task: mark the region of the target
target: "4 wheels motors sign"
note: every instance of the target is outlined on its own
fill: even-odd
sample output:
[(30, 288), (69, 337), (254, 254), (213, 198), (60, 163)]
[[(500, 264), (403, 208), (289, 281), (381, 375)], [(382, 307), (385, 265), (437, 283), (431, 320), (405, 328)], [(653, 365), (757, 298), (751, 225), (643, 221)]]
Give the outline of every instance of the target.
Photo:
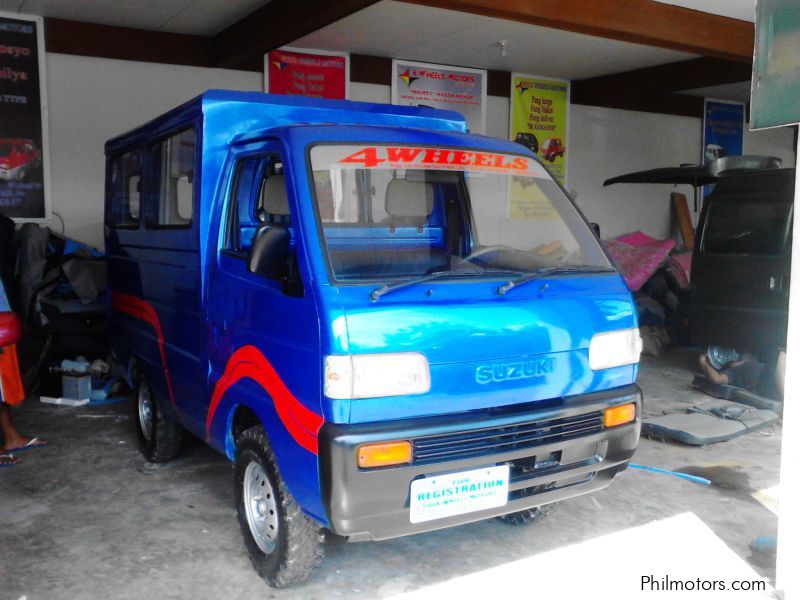
[(46, 191), (46, 135), (43, 76), (43, 61), (39, 54), (43, 52), (42, 19), (0, 13), (0, 213), (19, 221), (41, 221), (49, 219)]
[(392, 104), (446, 109), (458, 112), (466, 118), (471, 133), (485, 134), (487, 82), (487, 72), (484, 70), (445, 66), (399, 60), (393, 60), (392, 95)]

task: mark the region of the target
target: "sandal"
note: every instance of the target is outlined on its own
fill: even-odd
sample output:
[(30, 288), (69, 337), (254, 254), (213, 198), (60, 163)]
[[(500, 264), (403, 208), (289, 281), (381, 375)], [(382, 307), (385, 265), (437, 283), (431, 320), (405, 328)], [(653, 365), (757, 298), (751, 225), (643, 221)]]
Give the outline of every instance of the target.
[(11, 467), (15, 465), (19, 460), (10, 453), (0, 453), (0, 468)]
[(31, 450), (40, 448), (44, 448), (48, 446), (48, 442), (42, 440), (37, 437), (32, 437), (27, 443), (22, 446), (5, 450), (8, 452), (19, 452)]

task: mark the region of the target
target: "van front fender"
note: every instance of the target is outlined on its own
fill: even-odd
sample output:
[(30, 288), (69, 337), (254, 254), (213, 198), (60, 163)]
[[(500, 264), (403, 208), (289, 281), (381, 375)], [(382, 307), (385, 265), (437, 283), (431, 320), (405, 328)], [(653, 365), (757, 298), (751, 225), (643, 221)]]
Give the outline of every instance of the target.
[[(268, 393), (257, 373), (246, 375), (226, 380), (224, 375), (217, 384), (209, 411), (210, 415), (207, 432), (208, 443), (226, 454), (230, 460), (236, 460), (235, 417), (238, 410), (245, 407), (255, 415), (265, 431), (277, 464), (279, 472), (290, 492), (303, 510), (311, 517), (327, 527), (327, 521), (321, 500), (317, 451), (317, 432), (322, 424), (322, 418), (314, 413), (318, 423), (313, 431), (301, 428), (295, 419), (297, 413), (288, 409), (286, 404), (275, 395)], [(220, 392), (220, 381), (223, 388)], [(308, 428), (310, 423), (304, 422)]]

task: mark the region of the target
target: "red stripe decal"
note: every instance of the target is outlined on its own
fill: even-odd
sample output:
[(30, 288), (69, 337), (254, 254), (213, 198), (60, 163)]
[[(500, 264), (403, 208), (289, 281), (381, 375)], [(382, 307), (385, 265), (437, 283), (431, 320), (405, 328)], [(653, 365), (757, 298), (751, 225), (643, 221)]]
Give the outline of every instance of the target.
[(111, 303), (112, 309), (140, 320), (144, 321), (153, 327), (156, 337), (161, 359), (163, 370), (165, 374), (170, 400), (174, 406), (175, 403), (169, 371), (166, 361), (164, 338), (159, 318), (157, 313), (153, 306), (147, 302), (137, 297), (117, 292), (111, 292)]
[(278, 415), (287, 430), (299, 445), (316, 455), (318, 451), (317, 434), (323, 423), (323, 418), (303, 405), (290, 391), (267, 359), (256, 347), (249, 345), (242, 347), (235, 351), (228, 361), (225, 371), (215, 385), (206, 421), (207, 436), (209, 435), (214, 416), (220, 402), (226, 391), (242, 378), (249, 378), (256, 382), (271, 396)]

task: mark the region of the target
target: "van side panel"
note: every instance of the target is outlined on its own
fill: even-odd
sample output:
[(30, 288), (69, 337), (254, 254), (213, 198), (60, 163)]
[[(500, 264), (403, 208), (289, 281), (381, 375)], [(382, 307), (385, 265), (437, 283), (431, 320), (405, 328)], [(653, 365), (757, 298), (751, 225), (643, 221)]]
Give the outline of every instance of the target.
[[(108, 256), (108, 284), (110, 300), (112, 347), (118, 359), (126, 362), (133, 358), (146, 365), (145, 374), (162, 407), (190, 431), (201, 435), (204, 413), (197, 399), (207, 396), (205, 345), (205, 321), (201, 305), (201, 263), (199, 249), (200, 216), (202, 209), (199, 176), (195, 180), (193, 190), (193, 212), (191, 225), (178, 227), (160, 227), (154, 226), (158, 195), (153, 183), (153, 161), (145, 158), (142, 171), (141, 197), (142, 209), (139, 225), (132, 228), (106, 228), (106, 249)], [(155, 130), (130, 141), (128, 148), (141, 148), (145, 154), (152, 143), (194, 123), (197, 130), (195, 172), (200, 173), (198, 157), (202, 154), (202, 130), (196, 115), (190, 113), (179, 118), (171, 119)]]
[(200, 273), (198, 250), (181, 250), (160, 246), (158, 236), (152, 236), (149, 249), (121, 243), (109, 255), (109, 288), (111, 292), (112, 330), (115, 349), (118, 341), (133, 355), (161, 371), (161, 376), (149, 377), (149, 382), (164, 407), (170, 412), (175, 407), (179, 421), (192, 431), (198, 431), (203, 415), (196, 408), (196, 399), (207, 393), (204, 385), (205, 371), (203, 356), (203, 319), (200, 310)]

